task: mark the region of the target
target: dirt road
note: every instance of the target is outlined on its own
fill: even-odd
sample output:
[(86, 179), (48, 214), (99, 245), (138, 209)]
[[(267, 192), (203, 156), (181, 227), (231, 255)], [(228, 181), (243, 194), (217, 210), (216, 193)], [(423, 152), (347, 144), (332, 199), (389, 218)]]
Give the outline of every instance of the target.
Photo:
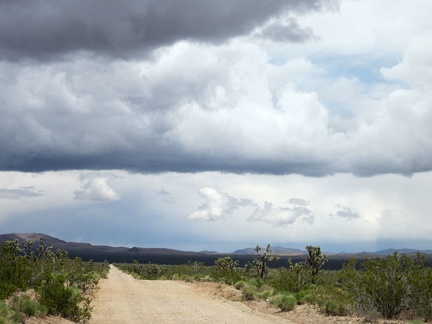
[(176, 281), (150, 281), (138, 280), (112, 266), (107, 279), (101, 280), (100, 289), (96, 294), (92, 304), (94, 306), (90, 323), (95, 324), (118, 323), (205, 323), (246, 323), (250, 324), (257, 323), (263, 324), (268, 323), (293, 323), (286, 319), (252, 310), (242, 303), (227, 300), (199, 292), (190, 285)]

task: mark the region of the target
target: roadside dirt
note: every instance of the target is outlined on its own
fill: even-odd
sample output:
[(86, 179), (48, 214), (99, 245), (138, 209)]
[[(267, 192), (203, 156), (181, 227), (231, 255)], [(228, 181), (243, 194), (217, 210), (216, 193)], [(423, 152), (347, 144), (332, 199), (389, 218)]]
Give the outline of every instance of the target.
[[(129, 323), (219, 323), (245, 323), (249, 324), (260, 323), (330, 324), (339, 323), (370, 323), (363, 318), (326, 316), (313, 306), (305, 305), (297, 306), (293, 311), (283, 312), (264, 301), (241, 301), (241, 292), (230, 286), (205, 282), (188, 283), (180, 281), (168, 281), (160, 280), (154, 281), (138, 280), (112, 266), (107, 279), (101, 279), (100, 288), (96, 293), (92, 302), (93, 310), (90, 324)], [(72, 322), (56, 317), (49, 317), (44, 319), (30, 319), (25, 323), (38, 324), (64, 324)], [(410, 322), (377, 320), (372, 323), (409, 323)]]

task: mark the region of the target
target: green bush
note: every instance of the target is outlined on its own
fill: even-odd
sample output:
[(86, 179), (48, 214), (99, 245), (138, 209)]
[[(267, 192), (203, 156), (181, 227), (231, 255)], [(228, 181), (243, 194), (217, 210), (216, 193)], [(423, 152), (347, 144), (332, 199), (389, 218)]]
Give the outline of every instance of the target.
[(246, 285), (242, 290), (242, 299), (244, 300), (248, 300), (248, 301), (252, 300), (256, 300), (257, 298), (257, 291), (255, 287), (250, 285)]
[(15, 311), (7, 306), (4, 302), (0, 302), (0, 324), (22, 323), (23, 323), (25, 319), (23, 314), (15, 312)]
[(38, 292), (40, 295), (39, 300), (42, 305), (46, 306), (48, 314), (59, 315), (77, 322), (86, 321), (91, 317), (90, 299), (83, 297), (80, 291), (74, 287), (66, 287), (64, 284), (65, 280), (63, 276), (59, 275), (51, 275), (46, 277), (44, 281), (39, 288)]
[(241, 281), (236, 282), (234, 286), (237, 290), (241, 290), (242, 289), (247, 285), (246, 281), (241, 280)]
[(355, 271), (352, 264), (345, 267), (343, 272), (345, 281), (345, 285), (352, 294), (356, 301), (364, 311), (376, 310), (386, 318), (393, 318), (408, 310), (412, 311), (414, 310), (426, 317), (430, 314), (432, 300), (430, 291), (431, 285), (431, 280), (430, 269), (426, 269), (423, 263), (423, 259), (418, 256), (416, 260), (404, 255), (400, 256), (396, 253), (386, 258), (379, 258), (372, 260), (365, 260), (362, 271)]
[(277, 269), (272, 278), (270, 282), (272, 286), (276, 289), (280, 291), (292, 292), (293, 293), (299, 292), (307, 286), (311, 284), (312, 280), (311, 275), (309, 270), (304, 263), (298, 263), (294, 265), (289, 261), (288, 268), (283, 268)]
[(315, 287), (311, 287), (311, 288), (303, 290), (294, 294), (297, 300), (297, 302), (299, 305), (304, 304), (309, 304), (313, 305), (317, 303), (317, 298), (314, 293)]
[(8, 241), (1, 246), (0, 253), (1, 256), (0, 261), (0, 299), (2, 300), (8, 297), (16, 291), (19, 290), (25, 290), (32, 276), (32, 263), (26, 256), (22, 254), (20, 245), (19, 245), (18, 241)]
[(281, 309), (281, 311), (290, 311), (294, 309), (297, 302), (296, 298), (291, 294), (280, 294), (276, 296), (272, 299), (272, 304), (275, 305)]
[(347, 315), (351, 312), (353, 301), (350, 294), (346, 291), (338, 287), (331, 285), (320, 285), (316, 287), (316, 289), (311, 291), (315, 297), (316, 304), (318, 305), (321, 311), (328, 315), (343, 316)]
[(257, 295), (259, 298), (267, 300), (267, 299), (275, 294), (275, 290), (273, 289), (265, 289), (258, 293), (258, 295)]
[(211, 277), (219, 282), (222, 278), (226, 284), (234, 285), (235, 282), (239, 281), (242, 277), (239, 267), (239, 261), (235, 261), (229, 256), (227, 257), (220, 258), (215, 261), (215, 265), (211, 272)]
[(14, 311), (19, 312), (24, 314), (28, 317), (33, 316), (39, 317), (43, 316), (47, 314), (47, 308), (33, 300), (30, 296), (26, 295), (15, 295), (12, 299), (12, 307)]
[(191, 276), (187, 275), (182, 275), (180, 278), (180, 280), (187, 282), (193, 282), (193, 278)]
[(325, 314), (329, 316), (346, 316), (347, 314), (347, 305), (339, 301), (331, 300), (333, 301), (327, 301), (324, 306)]
[(72, 260), (67, 257), (67, 252), (60, 249), (54, 250), (52, 246), (47, 246), (41, 238), (38, 248), (32, 248), (33, 241), (19, 244), (18, 240), (5, 242), (0, 249), (0, 299), (4, 299), (19, 291), (26, 291), (34, 288), (38, 294), (37, 299), (38, 303), (24, 295), (20, 297), (16, 296), (12, 298), (12, 306), (17, 310), (12, 313), (13, 321), (18, 322), (23, 321), (22, 317), (26, 314), (27, 316), (42, 315), (46, 312), (61, 315), (77, 321), (84, 321), (90, 317), (90, 299), (83, 297), (81, 293), (90, 291), (95, 288), (101, 276), (107, 276), (109, 264), (96, 264), (91, 261), (85, 263), (79, 258)]

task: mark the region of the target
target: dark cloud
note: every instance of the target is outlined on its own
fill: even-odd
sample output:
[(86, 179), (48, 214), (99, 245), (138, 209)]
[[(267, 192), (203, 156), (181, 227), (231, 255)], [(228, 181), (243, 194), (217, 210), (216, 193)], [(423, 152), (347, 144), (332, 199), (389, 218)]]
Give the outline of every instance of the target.
[(60, 0), (54, 1), (44, 0), (35, 2), (20, 0), (15, 1), (4, 0), (0, 1), (0, 57), (11, 59), (24, 58), (34, 58), (41, 59), (55, 55), (78, 51), (89, 51), (103, 54), (123, 56), (145, 52), (161, 46), (171, 44), (179, 40), (192, 40), (210, 42), (217, 42), (231, 37), (245, 34), (274, 16), (290, 10), (300, 11), (318, 9), (323, 1), (315, 0), (270, 0), (266, 1), (256, 0), (232, 0), (209, 1), (193, 0), (175, 1), (157, 0), (135, 1), (100, 0)]

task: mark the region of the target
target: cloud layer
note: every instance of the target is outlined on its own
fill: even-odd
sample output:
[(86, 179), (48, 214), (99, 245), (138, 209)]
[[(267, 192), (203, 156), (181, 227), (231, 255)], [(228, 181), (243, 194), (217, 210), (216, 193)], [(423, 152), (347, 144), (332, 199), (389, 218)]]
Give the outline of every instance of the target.
[[(430, 170), (432, 165), (430, 131), (432, 93), (428, 88), (398, 89), (390, 92), (380, 100), (367, 103), (373, 111), (366, 114), (361, 112), (351, 118), (343, 118), (319, 100), (318, 92), (300, 90), (288, 77), (280, 81), (280, 68), (269, 63), (265, 53), (255, 45), (234, 44), (213, 47), (180, 42), (166, 52), (162, 52), (156, 61), (139, 63), (118, 61), (106, 62), (83, 57), (72, 62), (64, 62), (47, 65), (17, 65), (6, 62), (0, 63), (8, 78), (0, 78), (2, 111), (0, 146), (2, 153), (0, 164), (1, 170), (38, 171), (72, 169), (122, 169), (141, 172), (177, 171), (182, 172), (218, 171), (241, 173), (301, 174), (315, 176), (344, 172), (366, 175), (385, 173), (409, 174)], [(192, 57), (198, 64), (188, 65)]]
[[(327, 18), (331, 2), (305, 1), (271, 1), (253, 6), (247, 1), (207, 3), (188, 1), (180, 6), (153, 1), (122, 3), (110, 0), (100, 12), (100, 1), (90, 1), (77, 6), (65, 1), (43, 2), (35, 6), (17, 2), (2, 2), (0, 34), (1, 103), (0, 169), (30, 172), (76, 169), (122, 169), (135, 172), (190, 172), (217, 171), (238, 173), (297, 174), (316, 176), (345, 172), (365, 176), (387, 173), (410, 174), (431, 170), (432, 135), (430, 130), (432, 94), (429, 84), (428, 56), (421, 44), (427, 41), (428, 32), (417, 33), (411, 44), (399, 49), (402, 60), (391, 65), (381, 65), (389, 50), (385, 43), (377, 51), (375, 78), (361, 81), (371, 69), (357, 60), (375, 60), (365, 55), (353, 60), (345, 58), (337, 66), (331, 62), (340, 58), (340, 54), (317, 55), (318, 48), (329, 46), (327, 29), (301, 18), (319, 14)], [(122, 57), (119, 52), (151, 51), (151, 56)], [(295, 54), (298, 43), (306, 44), (302, 57)], [(15, 25), (25, 18), (28, 24)], [(368, 44), (368, 40), (359, 39), (359, 44)], [(281, 54), (294, 49), (292, 56)], [(349, 74), (355, 67), (357, 74)], [(67, 55), (62, 58), (50, 56)]]
[(327, 243), (340, 250), (395, 246), (430, 246), (430, 201), (432, 165), (432, 23), (430, 18), (431, 0), (401, 0), (390, 3), (386, 0), (339, 1), (335, 0), (241, 0), (165, 2), (153, 0), (121, 2), (112, 0), (12, 1), (0, 1), (0, 227), (7, 232), (41, 231), (67, 239), (106, 243), (224, 250), (270, 243), (316, 244)]

